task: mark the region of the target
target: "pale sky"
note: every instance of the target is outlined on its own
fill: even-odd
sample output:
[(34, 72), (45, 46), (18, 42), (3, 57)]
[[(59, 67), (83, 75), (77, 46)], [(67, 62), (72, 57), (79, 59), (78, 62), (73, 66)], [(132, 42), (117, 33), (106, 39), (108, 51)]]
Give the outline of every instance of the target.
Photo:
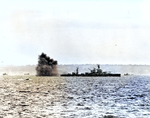
[(150, 4), (150, 0), (0, 0), (0, 66), (9, 65), (18, 65), (37, 64), (38, 59), (38, 55), (44, 52), (49, 56), (57, 60), (59, 64), (150, 64)]

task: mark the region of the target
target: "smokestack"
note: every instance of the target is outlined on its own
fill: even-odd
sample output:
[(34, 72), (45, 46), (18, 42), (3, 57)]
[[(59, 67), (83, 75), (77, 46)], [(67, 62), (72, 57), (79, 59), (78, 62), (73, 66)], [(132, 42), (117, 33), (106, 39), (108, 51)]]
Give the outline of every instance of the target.
[(44, 53), (43, 52), (40, 56), (39, 54), (38, 63), (38, 64), (36, 68), (37, 76), (57, 76), (58, 75), (57, 66), (57, 61), (52, 59)]

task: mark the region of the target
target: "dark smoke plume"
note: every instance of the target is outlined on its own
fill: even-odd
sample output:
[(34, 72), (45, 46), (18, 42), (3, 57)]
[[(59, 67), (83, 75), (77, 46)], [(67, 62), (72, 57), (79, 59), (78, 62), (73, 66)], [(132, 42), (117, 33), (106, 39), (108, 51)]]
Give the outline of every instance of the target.
[(38, 64), (36, 68), (37, 76), (57, 76), (58, 75), (57, 68), (57, 61), (52, 59), (48, 56), (46, 54), (42, 53), (43, 54), (39, 55), (38, 62)]

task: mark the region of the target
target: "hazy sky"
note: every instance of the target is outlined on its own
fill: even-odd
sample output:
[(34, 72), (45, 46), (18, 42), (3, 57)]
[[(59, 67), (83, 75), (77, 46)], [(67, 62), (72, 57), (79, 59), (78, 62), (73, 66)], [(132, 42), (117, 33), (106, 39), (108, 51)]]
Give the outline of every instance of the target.
[(43, 52), (53, 58), (57, 60), (59, 64), (84, 64), (89, 63), (110, 64), (150, 64), (150, 0), (1, 0), (0, 5), (0, 65), (16, 65), (37, 64), (38, 59), (38, 55)]

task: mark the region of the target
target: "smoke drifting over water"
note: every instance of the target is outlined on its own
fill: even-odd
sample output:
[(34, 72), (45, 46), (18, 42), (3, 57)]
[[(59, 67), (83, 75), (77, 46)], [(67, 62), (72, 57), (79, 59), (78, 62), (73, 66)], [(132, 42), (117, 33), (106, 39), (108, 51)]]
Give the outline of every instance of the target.
[(58, 75), (57, 68), (57, 61), (52, 59), (48, 56), (46, 54), (42, 53), (43, 54), (39, 55), (38, 62), (38, 64), (36, 68), (37, 76), (57, 76)]

